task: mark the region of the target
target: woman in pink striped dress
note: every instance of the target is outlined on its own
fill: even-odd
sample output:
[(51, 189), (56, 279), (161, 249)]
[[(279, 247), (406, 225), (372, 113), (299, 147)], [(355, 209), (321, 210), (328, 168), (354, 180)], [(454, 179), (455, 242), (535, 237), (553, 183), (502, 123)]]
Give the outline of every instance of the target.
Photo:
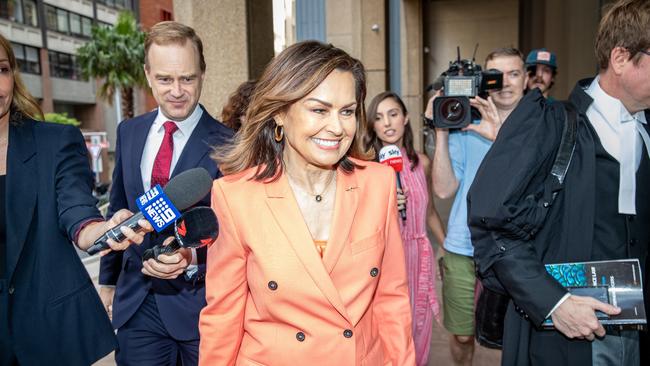
[(397, 94), (390, 92), (384, 92), (374, 97), (369, 106), (367, 116), (368, 145), (372, 145), (378, 153), (383, 145), (394, 144), (402, 150), (403, 163), (404, 168), (400, 174), (403, 192), (398, 192), (398, 208), (406, 207), (406, 220), (400, 220), (401, 235), (404, 245), (413, 319), (413, 333), (417, 366), (427, 365), (431, 340), (433, 320), (438, 319), (439, 307), (435, 286), (435, 260), (433, 251), (427, 236), (427, 224), (440, 244), (444, 241), (444, 230), (439, 216), (430, 197), (429, 179), (431, 162), (427, 155), (416, 152), (413, 145), (413, 135), (405, 105)]

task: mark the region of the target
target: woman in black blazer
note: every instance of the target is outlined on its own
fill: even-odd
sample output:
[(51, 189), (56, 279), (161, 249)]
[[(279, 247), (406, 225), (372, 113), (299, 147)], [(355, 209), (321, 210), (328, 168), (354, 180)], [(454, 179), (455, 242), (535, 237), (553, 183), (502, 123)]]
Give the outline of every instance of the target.
[[(96, 201), (92, 195), (92, 178), (83, 137), (77, 128), (35, 121), (42, 118), (40, 107), (22, 84), (10, 43), (0, 35), (0, 365), (89, 365), (109, 353), (116, 345), (112, 327), (93, 285), (73, 246), (73, 241), (80, 249), (87, 249), (99, 235), (131, 215), (127, 210), (119, 212), (110, 220), (105, 222), (96, 207)], [(112, 250), (124, 250), (129, 244), (142, 242), (143, 235), (126, 229), (127, 239), (120, 243), (111, 243)], [(151, 226), (143, 220), (139, 223), (151, 231)]]

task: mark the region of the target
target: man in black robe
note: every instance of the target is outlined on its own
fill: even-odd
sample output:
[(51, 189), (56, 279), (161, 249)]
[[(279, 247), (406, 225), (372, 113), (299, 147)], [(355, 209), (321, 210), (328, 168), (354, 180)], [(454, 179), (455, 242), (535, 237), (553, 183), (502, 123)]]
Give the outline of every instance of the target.
[[(597, 36), (596, 53), (600, 69), (596, 79), (579, 81), (569, 98), (579, 113), (576, 145), (562, 190), (550, 183), (548, 177), (561, 141), (565, 118), (562, 103), (548, 104), (539, 91), (529, 93), (505, 122), (494, 144), (483, 161), (468, 195), (468, 216), (477, 268), (486, 286), (502, 287), (512, 300), (506, 313), (502, 365), (639, 365), (638, 332), (605, 330), (595, 316), (596, 309), (614, 315), (620, 310), (591, 298), (571, 295), (545, 271), (544, 264), (629, 258), (638, 258), (643, 266), (646, 262), (650, 237), (650, 168), (648, 127), (650, 102), (650, 3), (646, 0), (622, 0), (612, 6), (602, 19)], [(541, 323), (548, 318), (552, 319), (556, 330), (541, 330)]]

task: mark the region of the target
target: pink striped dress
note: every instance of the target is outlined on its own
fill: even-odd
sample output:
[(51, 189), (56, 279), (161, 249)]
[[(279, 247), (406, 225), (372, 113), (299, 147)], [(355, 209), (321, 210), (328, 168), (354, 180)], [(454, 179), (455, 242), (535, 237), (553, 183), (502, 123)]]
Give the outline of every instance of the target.
[(404, 167), (400, 175), (402, 187), (407, 190), (407, 219), (404, 221), (400, 219), (401, 236), (403, 240), (413, 319), (413, 333), (416, 356), (416, 362), (418, 366), (427, 365), (431, 340), (433, 322), (434, 318), (439, 320), (439, 303), (437, 297), (435, 283), (435, 260), (433, 250), (427, 235), (427, 224), (426, 219), (429, 197), (426, 179), (422, 162), (412, 171), (410, 162), (404, 150), (402, 150)]

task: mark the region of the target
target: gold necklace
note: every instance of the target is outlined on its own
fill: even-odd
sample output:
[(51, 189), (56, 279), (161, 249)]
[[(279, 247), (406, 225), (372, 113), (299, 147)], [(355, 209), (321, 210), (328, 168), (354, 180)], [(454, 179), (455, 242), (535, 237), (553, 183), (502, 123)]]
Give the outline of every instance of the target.
[(287, 175), (294, 183), (294, 184), (307, 193), (312, 196), (314, 196), (315, 201), (317, 202), (321, 202), (323, 198), (323, 194), (326, 193), (329, 188), (331, 183), (334, 179), (336, 175), (336, 171), (333, 172), (328, 179), (323, 189), (320, 193), (316, 193), (309, 191), (302, 187), (298, 184), (295, 184), (296, 180), (285, 168), (286, 173), (287, 171)]

